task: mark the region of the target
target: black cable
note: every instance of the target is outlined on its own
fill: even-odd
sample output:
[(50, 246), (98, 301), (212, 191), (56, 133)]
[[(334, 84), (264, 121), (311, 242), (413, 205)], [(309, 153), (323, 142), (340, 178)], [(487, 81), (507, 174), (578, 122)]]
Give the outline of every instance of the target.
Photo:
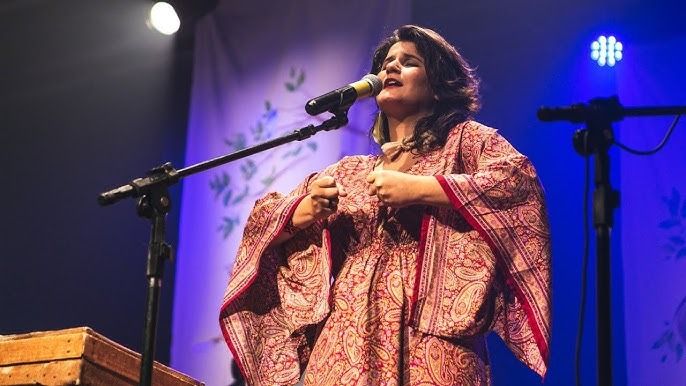
[(650, 150), (638, 150), (630, 148), (627, 146), (620, 143), (615, 140), (612, 142), (622, 149), (632, 154), (639, 155), (651, 155), (656, 153), (664, 147), (672, 133), (678, 122), (681, 116), (682, 115), (677, 115), (660, 143), (654, 148)]
[[(585, 315), (586, 298), (587, 276), (587, 269), (589, 257), (589, 208), (590, 170), (590, 155), (585, 155), (585, 168), (583, 200), (583, 247), (582, 268), (581, 285), (580, 306), (576, 344), (575, 351), (575, 378), (577, 386), (581, 386), (581, 352)], [(584, 133), (584, 148), (587, 148), (588, 133)]]

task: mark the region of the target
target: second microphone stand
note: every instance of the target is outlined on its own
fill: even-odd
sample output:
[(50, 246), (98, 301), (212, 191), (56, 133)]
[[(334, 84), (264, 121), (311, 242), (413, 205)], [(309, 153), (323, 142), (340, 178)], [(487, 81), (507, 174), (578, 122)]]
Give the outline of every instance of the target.
[(593, 195), (593, 221), (596, 232), (597, 270), (596, 282), (597, 300), (597, 378), (599, 386), (612, 386), (612, 368), (611, 277), (610, 233), (613, 223), (613, 212), (619, 205), (619, 192), (612, 188), (610, 180), (610, 168), (609, 149), (614, 142), (612, 123), (631, 116), (686, 115), (686, 106), (650, 107), (623, 107), (616, 96), (607, 98), (594, 98), (588, 103), (581, 103), (566, 107), (542, 108), (538, 110), (538, 118), (543, 121), (568, 121), (578, 123), (585, 123), (586, 127), (574, 133), (573, 142), (575, 150), (582, 155), (587, 156), (593, 155), (595, 160), (595, 189)]

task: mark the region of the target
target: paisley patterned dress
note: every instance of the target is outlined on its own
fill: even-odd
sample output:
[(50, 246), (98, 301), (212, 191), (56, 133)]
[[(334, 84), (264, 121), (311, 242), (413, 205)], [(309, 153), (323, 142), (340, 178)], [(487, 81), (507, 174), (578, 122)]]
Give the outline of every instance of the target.
[(270, 194), (256, 203), (245, 231), (221, 311), (221, 327), (227, 342), (249, 385), (293, 385), (301, 379), (307, 385), (490, 385), (490, 372), (484, 336), (492, 330), (499, 334), (517, 357), (541, 375), (545, 374), (550, 330), (550, 260), (548, 227), (540, 184), (531, 163), (492, 129), (472, 121), (454, 127), (445, 147), (422, 156), (405, 173), (436, 176), (454, 208), (413, 206), (397, 209), (381, 206), (376, 196), (369, 196), (365, 179), (376, 163), (376, 156), (346, 157), (319, 174), (333, 176), (349, 193), (339, 199), (338, 212), (300, 232), (278, 247), (268, 247), (288, 222), (297, 205), (307, 192), (312, 175), (289, 195)]

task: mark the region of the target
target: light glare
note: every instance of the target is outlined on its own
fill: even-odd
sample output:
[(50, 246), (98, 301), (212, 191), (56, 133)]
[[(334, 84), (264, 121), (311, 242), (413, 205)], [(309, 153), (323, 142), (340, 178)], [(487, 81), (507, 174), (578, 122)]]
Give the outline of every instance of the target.
[(596, 61), (599, 66), (606, 66), (612, 67), (623, 58), (623, 44), (617, 40), (615, 36), (611, 35), (608, 37), (601, 35), (596, 41), (591, 42), (591, 56), (592, 60)]
[(163, 2), (157, 2), (152, 7), (150, 13), (150, 24), (161, 33), (166, 35), (170, 35), (178, 31), (180, 24), (180, 20), (173, 7), (169, 3)]

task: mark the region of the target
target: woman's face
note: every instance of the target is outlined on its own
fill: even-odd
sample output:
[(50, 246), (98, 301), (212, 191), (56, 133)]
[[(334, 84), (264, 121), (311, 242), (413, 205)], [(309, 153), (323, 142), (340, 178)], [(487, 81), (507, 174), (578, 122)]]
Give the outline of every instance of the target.
[(392, 45), (389, 50), (378, 75), (383, 85), (383, 89), (376, 98), (378, 106), (388, 117), (400, 120), (412, 116), (422, 116), (430, 114), (435, 100), (434, 94), (429, 84), (426, 72), (424, 59), (418, 52), (416, 46), (413, 42), (400, 41)]

